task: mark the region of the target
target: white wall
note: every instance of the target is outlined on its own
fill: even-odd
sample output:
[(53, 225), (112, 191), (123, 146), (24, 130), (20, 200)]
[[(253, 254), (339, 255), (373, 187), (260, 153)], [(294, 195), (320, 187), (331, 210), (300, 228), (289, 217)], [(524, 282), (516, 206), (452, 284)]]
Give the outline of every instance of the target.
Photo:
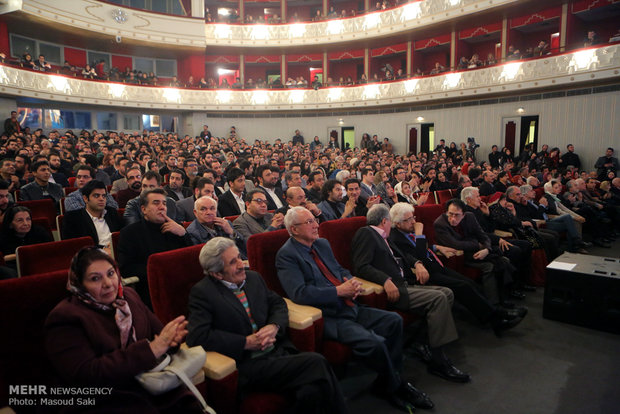
[(301, 117), (293, 118), (207, 118), (206, 113), (194, 113), (194, 131), (182, 131), (191, 134), (197, 134), (205, 123), (215, 135), (224, 136), (232, 125), (236, 126), (238, 133), (249, 142), (255, 139), (265, 139), (272, 142), (277, 138), (290, 141), (296, 128), (300, 130), (308, 142), (317, 134), (324, 143), (328, 136), (329, 126), (338, 125), (338, 119), (342, 118), (345, 126), (355, 126), (356, 142), (360, 142), (362, 133), (378, 134), (380, 138), (389, 137), (398, 153), (407, 152), (408, 138), (407, 124), (417, 124), (416, 117), (424, 116), (424, 122), (435, 123), (435, 142), (442, 138), (448, 142), (455, 141), (457, 145), (471, 135), (480, 145), (479, 154), (487, 154), (493, 144), (499, 144), (502, 136), (502, 117), (520, 116), (516, 111), (519, 106), (526, 110), (522, 115), (540, 115), (538, 145), (547, 144), (551, 147), (557, 146), (564, 151), (568, 143), (574, 144), (576, 153), (580, 155), (583, 167), (592, 168), (597, 158), (602, 155), (608, 146), (613, 146), (620, 154), (620, 91), (559, 98), (425, 111), (375, 115)]

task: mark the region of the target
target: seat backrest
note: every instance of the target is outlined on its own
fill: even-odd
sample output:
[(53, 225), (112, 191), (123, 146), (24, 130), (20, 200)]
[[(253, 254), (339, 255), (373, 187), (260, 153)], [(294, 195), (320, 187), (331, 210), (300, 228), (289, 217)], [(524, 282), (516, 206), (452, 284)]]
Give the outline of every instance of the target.
[(72, 258), (82, 247), (93, 246), (95, 241), (90, 237), (83, 237), (79, 238), (24, 246), (19, 246), (16, 250), (16, 257), (19, 277), (21, 277), (60, 270), (69, 269)]
[(69, 177), (68, 180), (69, 185), (72, 187), (75, 185), (76, 177)]
[(434, 222), (444, 211), (443, 205), (424, 205), (415, 207), (415, 215), (416, 221), (423, 223), (424, 227), (423, 233), (426, 237), (429, 246), (435, 243), (435, 239)]
[(543, 187), (539, 187), (535, 189), (534, 189), (536, 196), (535, 200), (537, 203), (540, 199), (545, 193), (544, 189)]
[(446, 202), (452, 198), (452, 191), (448, 189), (449, 190), (440, 190), (436, 192), (436, 196), (439, 204), (443, 205)]
[(187, 229), (192, 222), (193, 221), (183, 221), (182, 224), (185, 229)]
[(71, 187), (64, 187), (63, 189), (65, 196), (66, 196), (77, 190), (77, 187), (69, 186)]
[(333, 220), (321, 223), (319, 230), (319, 236), (328, 240), (335, 257), (340, 264), (342, 266), (350, 271), (354, 271), (350, 261), (351, 247), (351, 242), (355, 234), (359, 228), (366, 226), (366, 217), (361, 216), (349, 218)]
[(188, 315), (188, 299), (191, 288), (205, 276), (199, 262), (199, 254), (204, 244), (193, 246), (154, 254), (149, 257), (147, 264), (147, 274), (151, 300), (154, 312), (164, 325), (180, 315)]
[(490, 195), (488, 199), (487, 204), (492, 204), (498, 201), (502, 195), (504, 193), (500, 192), (497, 192), (492, 195)]
[(49, 199), (45, 199), (41, 200), (20, 201), (16, 204), (30, 208), (32, 218), (43, 218), (47, 219), (53, 229), (57, 228), (56, 227), (55, 219), (57, 214), (57, 211), (53, 200)]
[(247, 240), (247, 253), (250, 269), (258, 272), (263, 278), (269, 289), (273, 291), (286, 298), (286, 294), (283, 289), (278, 278), (275, 263), (276, 256), (279, 250), (286, 242), (290, 237), (287, 230), (283, 229), (269, 232), (254, 234)]
[(233, 216), (229, 216), (223, 217), (227, 220), (231, 222), (235, 222), (233, 221), (235, 220), (240, 216), (238, 215), (231, 215)]
[(44, 338), (44, 324), (47, 316), (54, 307), (69, 294), (66, 289), (67, 277), (67, 269), (38, 275), (30, 277), (0, 281), (0, 325), (4, 331), (6, 340), (0, 342), (0, 406), (5, 405), (10, 384), (32, 385), (37, 384), (49, 384), (53, 370), (45, 355)]
[(47, 230), (51, 237), (53, 235), (52, 230), (52, 226), (51, 228), (49, 221), (45, 218), (40, 217), (36, 218), (32, 218), (32, 223), (33, 225), (37, 225)]
[(56, 225), (59, 232), (59, 236), (60, 240), (63, 240), (65, 238), (63, 234), (63, 228), (62, 226), (64, 218), (64, 214), (62, 214), (57, 216), (56, 217)]

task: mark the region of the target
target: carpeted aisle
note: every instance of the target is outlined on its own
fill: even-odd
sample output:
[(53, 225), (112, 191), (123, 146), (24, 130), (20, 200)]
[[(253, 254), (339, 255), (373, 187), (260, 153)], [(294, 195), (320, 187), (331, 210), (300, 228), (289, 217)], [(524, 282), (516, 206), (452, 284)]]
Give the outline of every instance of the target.
[[(435, 410), (416, 410), (420, 413), (431, 412), (439, 414), (610, 414), (620, 413), (620, 335), (616, 335), (553, 321), (542, 318), (543, 288), (539, 288), (536, 293), (529, 293), (524, 303), (529, 309), (529, 314), (519, 326), (508, 332), (501, 338), (497, 338), (489, 328), (482, 328), (468, 318), (457, 317), (460, 340), (447, 346), (447, 353), (456, 366), (472, 375), (473, 381), (467, 384), (451, 383), (427, 373), (424, 365), (416, 359), (410, 358), (406, 359), (404, 376), (413, 380), (418, 387), (429, 394), (435, 403)], [(372, 394), (364, 391), (349, 400), (351, 413), (396, 413), (400, 412)], [(591, 254), (600, 256), (620, 257), (620, 241), (616, 241), (611, 249), (597, 248), (590, 249)], [(348, 395), (356, 382), (361, 387), (368, 379), (361, 376), (356, 379), (344, 380), (345, 391)]]

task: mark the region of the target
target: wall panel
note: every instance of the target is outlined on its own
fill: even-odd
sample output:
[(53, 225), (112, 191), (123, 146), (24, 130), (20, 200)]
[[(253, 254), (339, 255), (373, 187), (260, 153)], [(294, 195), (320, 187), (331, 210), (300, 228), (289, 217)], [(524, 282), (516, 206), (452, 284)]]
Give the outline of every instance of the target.
[[(415, 124), (417, 116), (423, 116), (426, 122), (434, 122), (436, 140), (445, 139), (448, 144), (453, 140), (457, 145), (471, 135), (480, 145), (479, 154), (489, 154), (492, 144), (500, 144), (502, 117), (520, 116), (516, 111), (520, 106), (525, 109), (524, 115), (540, 115), (539, 146), (545, 144), (565, 150), (567, 143), (573, 143), (586, 169), (592, 169), (596, 159), (604, 153), (605, 148), (612, 146), (620, 151), (620, 139), (618, 131), (620, 92), (607, 93), (530, 101), (526, 101), (444, 109), (390, 114), (345, 115), (286, 118), (208, 118), (204, 112), (194, 113), (194, 125), (208, 124), (215, 134), (224, 134), (231, 125), (235, 125), (241, 136), (247, 140), (266, 139), (273, 142), (277, 137), (287, 141), (299, 128), (305, 137), (318, 135), (323, 142), (327, 138), (329, 125), (338, 125), (339, 118), (343, 118), (344, 126), (355, 126), (356, 143), (360, 141), (363, 133), (377, 134), (381, 137), (389, 137), (398, 152), (406, 151), (407, 124)], [(198, 131), (184, 131), (191, 134)]]

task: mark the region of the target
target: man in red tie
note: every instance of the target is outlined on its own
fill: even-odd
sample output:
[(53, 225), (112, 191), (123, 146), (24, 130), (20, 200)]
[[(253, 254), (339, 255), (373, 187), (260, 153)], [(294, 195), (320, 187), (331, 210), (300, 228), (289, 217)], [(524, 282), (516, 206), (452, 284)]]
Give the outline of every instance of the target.
[(278, 252), (276, 259), (279, 280), (288, 297), (296, 303), (320, 308), (323, 313), (325, 338), (343, 343), (351, 347), (354, 355), (362, 359), (367, 366), (379, 373), (379, 377), (375, 383), (379, 391), (383, 393), (391, 403), (402, 409), (412, 406), (423, 408), (432, 408), (433, 404), (426, 394), (418, 390), (399, 376), (402, 369), (402, 318), (396, 313), (369, 307), (360, 307), (354, 301), (361, 291), (361, 283), (337, 262), (327, 240), (318, 237), (318, 222), (313, 214), (302, 206), (290, 208), (283, 221), (291, 237)]

